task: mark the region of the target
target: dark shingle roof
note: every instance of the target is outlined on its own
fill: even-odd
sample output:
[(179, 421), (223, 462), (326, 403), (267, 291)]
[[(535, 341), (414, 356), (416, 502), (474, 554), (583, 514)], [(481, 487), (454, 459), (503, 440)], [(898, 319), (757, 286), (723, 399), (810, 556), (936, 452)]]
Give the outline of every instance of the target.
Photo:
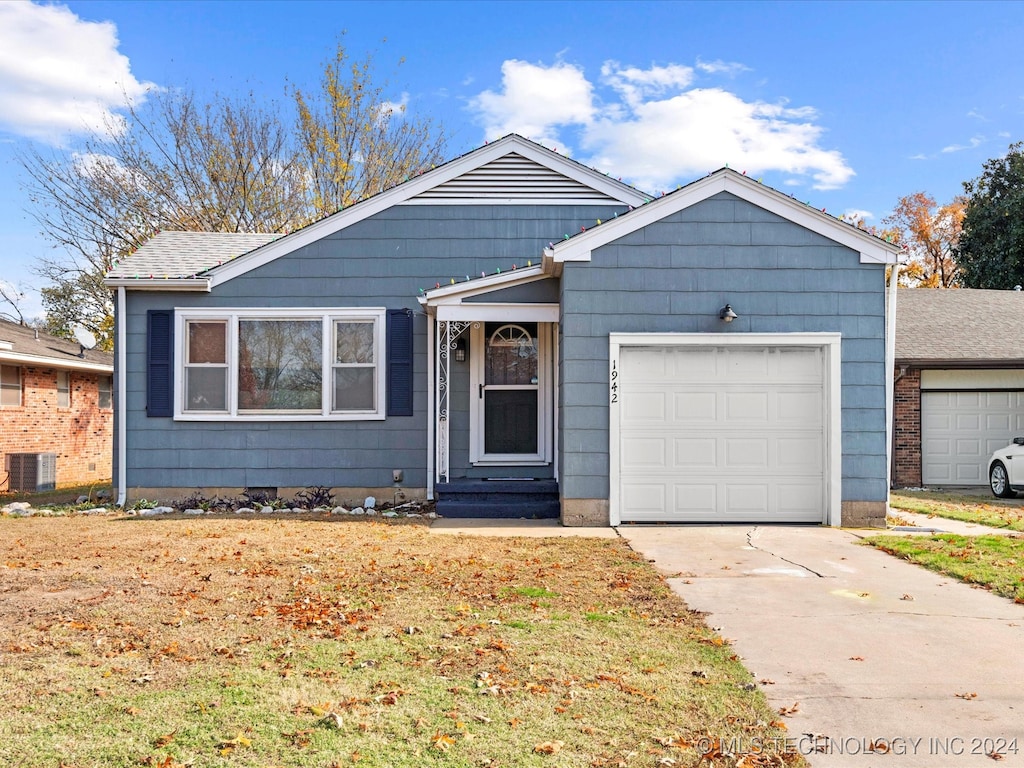
[[(80, 348), (78, 343), (49, 335), (35, 329), (6, 321), (0, 319), (0, 342), (7, 342), (0, 345), (0, 360), (14, 364), (26, 364), (18, 359), (22, 356), (45, 358), (53, 361), (55, 365), (65, 368), (88, 366), (94, 370), (96, 365), (113, 367), (113, 353), (97, 350), (86, 350), (83, 357), (79, 358)], [(12, 348), (7, 350), (7, 344)]]
[(899, 362), (943, 362), (966, 364), (987, 361), (1024, 361), (1024, 292), (1003, 290), (958, 289), (899, 289), (897, 297), (897, 325), (895, 358)]

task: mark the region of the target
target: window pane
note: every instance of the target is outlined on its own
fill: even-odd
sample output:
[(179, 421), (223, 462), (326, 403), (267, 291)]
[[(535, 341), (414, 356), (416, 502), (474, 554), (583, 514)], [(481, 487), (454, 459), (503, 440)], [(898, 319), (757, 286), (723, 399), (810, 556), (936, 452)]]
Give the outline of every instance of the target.
[(65, 408), (70, 407), (70, 373), (62, 370), (57, 373), (57, 406)]
[(112, 408), (112, 377), (108, 376), (100, 376), (98, 379), (98, 407), (102, 409), (108, 409)]
[(322, 401), (321, 393), (322, 377), (322, 326), (319, 320), (243, 320), (239, 322), (238, 403), (239, 410), (320, 410)]
[(335, 368), (334, 373), (334, 401), (333, 410), (337, 411), (352, 410), (374, 410), (375, 406), (374, 369), (367, 367), (353, 367), (351, 368)]
[(217, 363), (224, 364), (226, 360), (226, 323), (222, 321), (193, 321), (188, 323), (188, 363)]
[(493, 324), (487, 324), (486, 329), (488, 336), (485, 360), (485, 383), (489, 385), (522, 385), (537, 384), (538, 370), (538, 348), (536, 336), (536, 324), (527, 324), (523, 326), (508, 325), (492, 328)]
[(21, 391), (20, 368), (15, 366), (6, 366), (0, 366), (0, 405), (17, 407), (21, 405)]
[(335, 326), (336, 340), (336, 363), (363, 363), (370, 364), (374, 363), (374, 324), (370, 322), (337, 322)]
[(214, 367), (204, 368), (195, 367), (186, 369), (186, 410), (193, 411), (225, 411), (227, 407), (226, 389), (227, 369)]

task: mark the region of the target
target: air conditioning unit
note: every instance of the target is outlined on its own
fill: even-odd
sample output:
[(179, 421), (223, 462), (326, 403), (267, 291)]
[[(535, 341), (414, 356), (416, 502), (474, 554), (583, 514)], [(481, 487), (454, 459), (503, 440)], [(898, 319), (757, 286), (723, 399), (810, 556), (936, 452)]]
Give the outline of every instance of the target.
[(56, 453), (15, 453), (8, 456), (9, 474), (9, 480), (8, 487), (10, 491), (31, 492), (38, 492), (54, 490), (56, 486)]

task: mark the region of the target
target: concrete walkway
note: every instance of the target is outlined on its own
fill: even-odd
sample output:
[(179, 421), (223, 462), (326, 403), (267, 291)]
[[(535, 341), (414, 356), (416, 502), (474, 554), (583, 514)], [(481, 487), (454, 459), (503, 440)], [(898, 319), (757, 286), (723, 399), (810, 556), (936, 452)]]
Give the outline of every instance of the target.
[[(967, 768), (996, 765), (1024, 766), (1024, 606), (938, 575), (857, 543), (875, 532), (816, 527), (625, 525), (616, 530), (608, 528), (563, 528), (554, 521), (437, 520), (431, 533), (457, 535), (622, 537), (667, 576), (670, 587), (732, 643), (774, 707), (797, 708), (782, 719), (788, 724), (789, 748), (804, 753), (814, 768), (893, 766), (904, 768)], [(961, 533), (969, 524), (922, 516), (913, 525)], [(975, 534), (989, 532), (982, 526), (969, 526)], [(873, 743), (890, 752), (869, 751)], [(987, 756), (999, 751), (1001, 760)]]
[[(670, 585), (691, 608), (708, 613), (708, 622), (729, 639), (757, 680), (773, 681), (761, 686), (774, 708), (797, 706), (797, 712), (786, 717), (793, 748), (805, 753), (813, 766), (988, 766), (997, 762), (985, 753), (1002, 752), (1001, 765), (1024, 765), (1024, 606), (937, 575), (856, 542), (872, 532), (816, 527), (734, 526), (622, 526), (619, 534), (668, 576)], [(881, 740), (892, 748), (889, 754), (870, 753), (866, 746)]]

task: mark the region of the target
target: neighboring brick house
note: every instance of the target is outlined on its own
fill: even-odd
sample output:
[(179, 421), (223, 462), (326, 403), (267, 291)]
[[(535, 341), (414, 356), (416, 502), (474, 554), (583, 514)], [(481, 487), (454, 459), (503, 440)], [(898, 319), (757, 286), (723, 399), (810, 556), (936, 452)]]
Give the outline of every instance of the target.
[(17, 471), (27, 459), (22, 454), (55, 454), (55, 482), (58, 487), (108, 480), (111, 476), (113, 424), (113, 355), (93, 349), (82, 351), (79, 344), (54, 337), (31, 328), (0, 320), (0, 452), (3, 462), (0, 466), (0, 492), (17, 489), (21, 475), (12, 475), (12, 457)]
[(901, 289), (898, 294), (894, 383), (893, 487), (942, 486), (982, 486), (987, 484), (987, 460), (993, 451), (1008, 444), (1014, 436), (1024, 436), (1024, 292), (964, 289)]

